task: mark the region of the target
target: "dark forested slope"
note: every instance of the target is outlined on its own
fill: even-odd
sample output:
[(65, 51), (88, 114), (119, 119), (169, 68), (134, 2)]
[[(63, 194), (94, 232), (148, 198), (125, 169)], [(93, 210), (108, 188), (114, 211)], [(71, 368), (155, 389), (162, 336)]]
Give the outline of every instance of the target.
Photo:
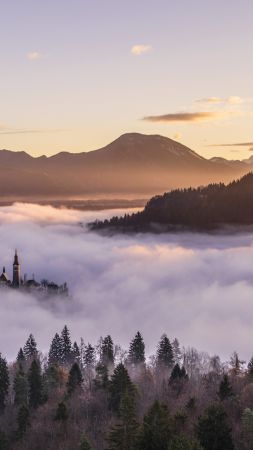
[(223, 184), (211, 184), (205, 187), (183, 189), (174, 191), (153, 197), (147, 204), (144, 210), (138, 213), (121, 217), (114, 217), (108, 221), (91, 223), (91, 229), (106, 229), (106, 228), (125, 231), (167, 230), (184, 228), (193, 229), (211, 229), (226, 225), (253, 225), (253, 173), (249, 173), (240, 179), (227, 185)]

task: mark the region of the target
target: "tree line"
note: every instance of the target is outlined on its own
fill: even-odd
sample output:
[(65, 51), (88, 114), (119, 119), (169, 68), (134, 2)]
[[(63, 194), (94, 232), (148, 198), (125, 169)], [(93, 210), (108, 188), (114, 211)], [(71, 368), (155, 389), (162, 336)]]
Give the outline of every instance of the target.
[(226, 185), (222, 183), (209, 185), (204, 187), (183, 189), (177, 189), (162, 195), (158, 195), (150, 199), (143, 211), (132, 214), (126, 214), (122, 217), (113, 216), (110, 220), (96, 221), (88, 225), (93, 230), (98, 230), (109, 229), (119, 231), (154, 231), (158, 232), (182, 229), (208, 230), (227, 225), (253, 225), (253, 210), (252, 206), (253, 198), (253, 174), (249, 173), (238, 180)]
[(246, 366), (235, 351), (228, 362), (223, 364), (218, 356), (210, 356), (193, 348), (181, 348), (177, 339), (172, 340), (164, 333), (157, 345), (156, 354), (146, 358), (144, 339), (139, 330), (131, 341), (127, 351), (114, 343), (110, 335), (100, 338), (97, 344), (72, 342), (68, 327), (64, 326), (60, 334), (55, 333), (47, 355), (39, 351), (34, 337), (31, 333), (24, 345), (19, 350), (15, 361), (10, 363), (0, 354), (0, 450), (54, 450), (169, 450), (249, 450), (253, 448), (253, 357)]

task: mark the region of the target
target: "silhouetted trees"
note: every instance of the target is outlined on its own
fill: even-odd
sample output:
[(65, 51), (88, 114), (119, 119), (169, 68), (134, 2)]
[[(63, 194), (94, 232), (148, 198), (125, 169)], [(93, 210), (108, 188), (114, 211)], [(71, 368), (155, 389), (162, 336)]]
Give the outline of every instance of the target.
[(6, 399), (8, 394), (9, 384), (9, 373), (7, 365), (6, 359), (2, 357), (1, 353), (0, 355), (0, 414), (4, 410), (6, 403)]
[(138, 366), (140, 364), (144, 364), (145, 362), (145, 346), (143, 338), (140, 332), (138, 331), (133, 339), (130, 344), (129, 352), (128, 357), (128, 362), (134, 366)]
[[(239, 225), (237, 224), (248, 225), (253, 223), (253, 212), (252, 208), (253, 196), (253, 174), (249, 173), (237, 181), (234, 181), (226, 186), (222, 183), (218, 184), (211, 184), (204, 187), (174, 190), (168, 193), (151, 198), (142, 212), (138, 212), (131, 215), (127, 215), (120, 217), (113, 217), (109, 220), (101, 221), (96, 221), (90, 224), (90, 228), (94, 230), (109, 229), (120, 231), (158, 231), (169, 231), (184, 228), (206, 230), (216, 228), (225, 224)], [(159, 224), (161, 227), (154, 227), (154, 224)]]
[(218, 404), (213, 405), (209, 406), (204, 415), (199, 418), (197, 426), (197, 433), (199, 440), (201, 444), (204, 448), (204, 450), (233, 450), (234, 446), (232, 440), (231, 430), (227, 423), (227, 415), (225, 411), (222, 406)]

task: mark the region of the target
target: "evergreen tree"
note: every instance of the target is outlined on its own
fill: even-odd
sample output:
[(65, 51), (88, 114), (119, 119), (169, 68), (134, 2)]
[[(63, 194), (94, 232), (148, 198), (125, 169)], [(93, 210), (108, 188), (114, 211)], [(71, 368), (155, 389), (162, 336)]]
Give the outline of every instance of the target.
[(28, 388), (27, 377), (23, 370), (22, 366), (20, 366), (15, 376), (13, 384), (14, 396), (14, 401), (15, 405), (20, 405), (27, 404), (28, 396)]
[(77, 362), (80, 366), (81, 364), (80, 352), (79, 347), (76, 341), (73, 343), (72, 350), (72, 358), (73, 362)]
[(188, 376), (184, 367), (184, 365), (181, 369), (180, 366), (177, 364), (176, 364), (173, 369), (171, 373), (169, 383), (171, 384), (176, 381), (183, 380), (188, 380)]
[(17, 421), (18, 428), (17, 431), (17, 438), (19, 439), (23, 437), (26, 432), (27, 428), (30, 426), (30, 422), (29, 417), (30, 417), (29, 410), (27, 406), (28, 405), (22, 405), (19, 410), (18, 412)]
[(64, 374), (63, 370), (59, 365), (55, 364), (50, 364), (52, 365), (49, 365), (45, 373), (44, 379), (46, 392), (49, 392), (64, 384)]
[(29, 405), (33, 408), (37, 408), (41, 403), (42, 405), (43, 395), (43, 387), (41, 371), (41, 367), (39, 361), (36, 359), (34, 359), (31, 364), (28, 374), (28, 391)]
[(0, 429), (0, 450), (8, 450), (9, 448), (8, 438), (7, 437), (5, 432)]
[(72, 366), (69, 372), (69, 375), (67, 385), (67, 390), (68, 394), (72, 394), (78, 387), (80, 387), (83, 381), (82, 374), (79, 365), (75, 362)]
[(119, 415), (120, 419), (116, 425), (112, 427), (107, 438), (108, 444), (107, 450), (136, 450), (137, 445), (138, 431), (138, 424), (136, 420), (135, 407), (135, 401), (133, 396), (127, 394), (122, 397), (120, 406)]
[(138, 331), (133, 339), (130, 344), (128, 356), (128, 362), (133, 365), (136, 366), (140, 364), (144, 364), (145, 362), (145, 346), (144, 341), (140, 332)]
[(4, 409), (6, 405), (6, 399), (8, 394), (9, 384), (9, 373), (7, 364), (6, 359), (2, 357), (1, 352), (0, 355), (0, 414)]
[(139, 448), (141, 450), (167, 450), (172, 436), (172, 426), (171, 419), (169, 415), (168, 410), (166, 405), (162, 404), (158, 401), (155, 401), (151, 407), (148, 412), (144, 417), (142, 426), (141, 433)]
[(252, 357), (249, 362), (248, 365), (248, 374), (251, 376), (253, 376), (253, 357)]
[(172, 343), (172, 347), (173, 353), (174, 363), (180, 365), (182, 358), (182, 353), (181, 351), (179, 342), (177, 338), (175, 338)]
[(55, 419), (56, 421), (65, 422), (68, 418), (68, 413), (66, 403), (62, 401), (63, 402), (58, 403), (57, 410), (56, 409)]
[(110, 401), (110, 405), (113, 410), (118, 413), (119, 411), (122, 399), (125, 395), (134, 396), (135, 394), (135, 388), (130, 378), (127, 370), (121, 362), (115, 369), (113, 374), (109, 383)]
[(89, 342), (86, 347), (85, 345), (83, 360), (84, 367), (89, 369), (95, 367), (96, 356), (95, 351), (95, 349)]
[(239, 356), (237, 352), (233, 352), (232, 357), (231, 355), (230, 362), (231, 370), (232, 374), (236, 376), (238, 375), (242, 372), (243, 366), (245, 363), (245, 361), (239, 359)]
[(72, 357), (72, 345), (69, 331), (66, 325), (65, 325), (61, 333), (61, 353), (62, 361), (64, 364), (68, 364), (71, 363)]
[(220, 384), (218, 394), (221, 401), (222, 401), (232, 396), (233, 394), (232, 386), (231, 385), (227, 374), (225, 374)]
[(205, 414), (198, 419), (197, 429), (197, 433), (200, 443), (204, 448), (204, 450), (233, 450), (234, 448), (231, 435), (231, 431), (227, 424), (227, 417), (226, 413), (221, 405), (212, 404), (206, 411)]
[(61, 338), (58, 333), (56, 333), (51, 343), (51, 344), (48, 356), (48, 363), (49, 365), (54, 364), (60, 364), (62, 360), (62, 342)]
[(95, 387), (99, 389), (100, 388), (105, 389), (108, 387), (109, 379), (108, 372), (108, 368), (104, 365), (100, 363), (98, 363), (98, 365), (96, 367), (96, 376), (94, 381)]
[(114, 366), (114, 347), (112, 339), (110, 335), (108, 335), (103, 339), (101, 349), (101, 364), (109, 368)]
[(165, 333), (161, 338), (161, 339), (158, 345), (157, 354), (157, 366), (160, 368), (170, 368), (173, 366), (174, 360), (172, 345)]
[(20, 348), (17, 356), (16, 360), (19, 364), (23, 364), (25, 361), (25, 356), (22, 348)]
[(85, 435), (83, 435), (81, 439), (81, 441), (78, 448), (80, 450), (93, 450), (91, 445), (90, 444)]
[(242, 440), (241, 444), (243, 449), (246, 450), (252, 450), (253, 448), (253, 412), (250, 408), (246, 408), (243, 412), (242, 417)]
[(194, 440), (190, 440), (186, 437), (182, 435), (176, 435), (171, 440), (167, 450), (204, 450), (203, 448), (198, 441)]
[(33, 335), (31, 334), (30, 334), (24, 346), (23, 351), (24, 355), (26, 359), (36, 358), (38, 354), (37, 345)]

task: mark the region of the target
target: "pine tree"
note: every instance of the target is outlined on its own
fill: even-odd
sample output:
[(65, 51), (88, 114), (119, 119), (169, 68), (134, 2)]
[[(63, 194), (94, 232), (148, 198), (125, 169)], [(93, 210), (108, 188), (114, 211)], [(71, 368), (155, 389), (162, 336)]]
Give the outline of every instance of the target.
[(253, 357), (252, 357), (249, 362), (248, 365), (248, 374), (251, 376), (253, 376)]
[(158, 345), (157, 354), (157, 364), (158, 368), (170, 368), (173, 366), (174, 360), (172, 345), (165, 333), (161, 338), (161, 339)]
[(31, 334), (30, 334), (24, 346), (23, 351), (24, 355), (26, 359), (36, 358), (38, 354), (37, 345), (33, 335)]
[(183, 380), (187, 380), (188, 378), (188, 376), (183, 365), (182, 369), (178, 364), (176, 364), (173, 369), (171, 373), (169, 383), (171, 384), (176, 381)]
[(42, 405), (43, 395), (43, 385), (42, 380), (41, 369), (40, 364), (38, 360), (34, 359), (31, 364), (28, 374), (28, 389), (29, 405), (33, 408), (37, 408), (41, 403)]
[(236, 376), (240, 374), (242, 372), (243, 366), (245, 363), (245, 361), (239, 359), (239, 356), (237, 352), (233, 352), (233, 353), (230, 359), (231, 370), (232, 374)]
[(68, 413), (66, 403), (62, 401), (63, 402), (58, 403), (57, 410), (56, 409), (55, 419), (56, 421), (65, 422), (68, 418)]
[(108, 368), (102, 364), (100, 363), (98, 363), (96, 367), (96, 376), (94, 382), (96, 388), (99, 389), (105, 389), (108, 387), (109, 379), (108, 372)]
[(51, 344), (48, 356), (48, 363), (49, 365), (56, 364), (60, 364), (62, 360), (62, 341), (58, 333), (56, 333), (51, 343)]
[(190, 440), (188, 439), (183, 435), (176, 435), (178, 436), (174, 436), (170, 442), (170, 443), (167, 450), (204, 450), (203, 448), (198, 441), (194, 440)]
[(80, 352), (79, 347), (76, 341), (73, 343), (72, 350), (72, 358), (73, 362), (77, 362), (80, 366), (81, 364)]
[(1, 352), (0, 355), (0, 414), (4, 409), (6, 405), (6, 399), (8, 394), (9, 386), (9, 373), (7, 364), (6, 359), (2, 357)]
[(155, 401), (151, 407), (148, 412), (144, 417), (141, 432), (139, 450), (167, 450), (169, 445), (172, 434), (172, 428), (171, 419), (169, 415), (168, 410), (166, 405), (162, 404), (158, 401)]
[(174, 362), (175, 364), (179, 364), (180, 365), (182, 358), (182, 353), (181, 351), (179, 342), (177, 338), (175, 338), (172, 343), (172, 348), (173, 352)]
[(234, 448), (231, 435), (231, 430), (227, 424), (227, 417), (226, 413), (221, 405), (214, 404), (207, 408), (205, 414), (198, 419), (197, 429), (197, 433), (200, 443), (204, 448), (206, 450), (233, 450)]
[(232, 386), (231, 385), (227, 374), (225, 374), (220, 384), (218, 394), (221, 401), (222, 401), (232, 396), (233, 394)]
[(15, 405), (20, 405), (27, 404), (28, 396), (28, 386), (26, 374), (25, 374), (21, 365), (18, 370), (15, 376), (13, 384), (14, 396), (14, 401)]
[(81, 439), (81, 441), (78, 448), (80, 450), (93, 450), (91, 445), (90, 444), (85, 435), (83, 435)]
[(61, 333), (61, 345), (62, 353), (61, 351), (62, 360), (63, 364), (67, 364), (71, 363), (72, 357), (72, 345), (69, 331), (66, 325), (65, 325)]
[(25, 361), (25, 356), (22, 348), (20, 348), (17, 356), (16, 360), (19, 364), (23, 364)]
[(78, 387), (80, 387), (83, 381), (82, 374), (79, 365), (76, 363), (74, 363), (71, 368), (69, 372), (69, 375), (67, 385), (67, 390), (68, 394), (72, 394)]
[(23, 437), (26, 432), (28, 427), (30, 426), (30, 422), (29, 417), (30, 417), (29, 410), (27, 406), (28, 405), (22, 405), (19, 410), (18, 412), (17, 421), (18, 428), (17, 431), (17, 438), (20, 439)]
[(0, 429), (0, 450), (9, 450), (10, 447), (9, 446), (8, 439), (5, 432)]
[(128, 356), (128, 362), (133, 365), (138, 366), (140, 364), (144, 364), (145, 362), (145, 346), (141, 333), (138, 331), (132, 341), (131, 340)]
[(96, 356), (95, 353), (95, 349), (89, 342), (86, 347), (85, 345), (83, 360), (84, 367), (89, 369), (95, 367)]
[(110, 368), (114, 366), (114, 347), (112, 339), (110, 335), (108, 335), (103, 339), (101, 349), (101, 364), (102, 364), (107, 367)]
[(107, 450), (136, 450), (137, 445), (138, 431), (138, 424), (136, 420), (135, 407), (135, 401), (133, 396), (126, 394), (122, 398), (119, 411), (119, 415), (120, 419), (116, 425), (112, 427), (107, 438), (108, 444)]
[(253, 446), (253, 412), (250, 408), (246, 408), (243, 412), (242, 417), (242, 440), (241, 445), (244, 450), (252, 450)]
[(122, 399), (125, 395), (134, 396), (135, 394), (135, 388), (130, 378), (127, 370), (121, 362), (115, 369), (113, 374), (109, 383), (110, 401), (110, 406), (115, 412), (119, 413), (120, 406)]

